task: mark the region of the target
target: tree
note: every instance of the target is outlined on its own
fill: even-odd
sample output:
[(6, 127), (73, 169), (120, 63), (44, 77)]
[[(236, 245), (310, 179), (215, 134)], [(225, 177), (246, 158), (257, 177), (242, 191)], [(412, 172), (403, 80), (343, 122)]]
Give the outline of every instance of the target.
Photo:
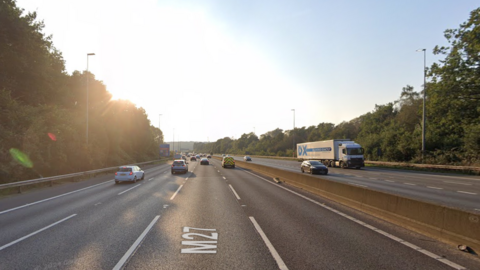
[(444, 55), (445, 59), (433, 64), (430, 69), (431, 82), (427, 84), (427, 115), (428, 123), (436, 123), (432, 125), (427, 125), (427, 148), (449, 149), (461, 147), (466, 132), (480, 121), (480, 7), (470, 12), (470, 18), (457, 29), (448, 29), (443, 33), (450, 46), (436, 46), (432, 52), (436, 55)]

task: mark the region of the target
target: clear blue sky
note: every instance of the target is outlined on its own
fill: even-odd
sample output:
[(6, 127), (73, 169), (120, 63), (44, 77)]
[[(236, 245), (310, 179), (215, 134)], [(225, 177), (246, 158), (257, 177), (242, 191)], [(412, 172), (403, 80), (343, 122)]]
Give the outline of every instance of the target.
[(53, 36), (54, 45), (64, 54), (68, 73), (86, 69), (86, 53), (97, 54), (90, 58), (90, 69), (115, 97), (129, 99), (146, 110), (153, 125), (160, 125), (167, 141), (171, 141), (175, 131), (175, 140), (212, 141), (225, 137), (239, 137), (254, 130), (259, 135), (276, 128), (287, 130), (293, 128), (293, 108), (297, 127), (316, 125), (322, 122), (338, 123), (350, 120), (373, 110), (376, 104), (385, 104), (398, 99), (402, 88), (408, 84), (420, 92), (423, 81), (423, 54), (414, 51), (421, 48), (427, 48), (427, 66), (438, 60), (432, 53), (434, 45), (447, 45), (443, 32), (447, 29), (456, 28), (468, 19), (470, 11), (480, 6), (478, 0), (400, 1), (181, 1), (111, 1), (19, 0), (16, 5), (28, 11), (37, 11), (39, 19), (46, 21), (45, 33)]

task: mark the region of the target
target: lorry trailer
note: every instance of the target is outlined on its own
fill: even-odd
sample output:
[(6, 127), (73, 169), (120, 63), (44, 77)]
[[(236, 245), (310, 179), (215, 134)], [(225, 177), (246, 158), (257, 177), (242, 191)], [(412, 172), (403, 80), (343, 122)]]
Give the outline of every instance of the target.
[(364, 149), (358, 144), (348, 139), (333, 139), (335, 140), (330, 140), (302, 143), (297, 145), (297, 157), (302, 160), (318, 160), (329, 167), (354, 168), (359, 169), (364, 167)]

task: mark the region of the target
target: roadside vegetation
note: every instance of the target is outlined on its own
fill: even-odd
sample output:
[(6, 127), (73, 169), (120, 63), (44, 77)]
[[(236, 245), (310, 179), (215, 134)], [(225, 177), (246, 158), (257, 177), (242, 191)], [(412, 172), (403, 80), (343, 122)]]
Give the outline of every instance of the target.
[[(163, 142), (163, 133), (151, 125), (144, 110), (125, 100), (113, 100), (105, 85), (91, 73), (76, 71), (70, 75), (66, 73), (64, 60), (61, 53), (54, 46), (50, 37), (42, 33), (44, 23), (36, 21), (36, 13), (24, 13), (13, 0), (0, 1), (0, 183), (64, 174), (114, 166), (121, 164), (158, 159), (158, 145)], [(88, 146), (86, 142), (86, 90), (87, 76), (89, 84), (89, 123)]]

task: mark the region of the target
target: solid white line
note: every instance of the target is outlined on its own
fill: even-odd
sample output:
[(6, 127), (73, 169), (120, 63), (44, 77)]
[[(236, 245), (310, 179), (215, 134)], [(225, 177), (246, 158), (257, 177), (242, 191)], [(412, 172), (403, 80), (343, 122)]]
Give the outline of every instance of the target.
[(458, 191), (456, 192), (467, 194), (473, 195), (477, 195), (477, 193), (468, 192), (464, 191)]
[(403, 183), (406, 185), (416, 186), (416, 184), (410, 183)]
[(427, 186), (427, 188), (441, 190), (444, 188), (435, 187), (431, 186)]
[(112, 270), (117, 270), (122, 269), (124, 265), (130, 257), (135, 251), (138, 247), (143, 241), (148, 232), (150, 231), (153, 226), (160, 217), (160, 215), (157, 215), (147, 227), (143, 232), (132, 245), (120, 260), (115, 266)]
[(415, 250), (424, 253), (425, 255), (429, 255), (427, 253), (435, 255), (433, 258), (440, 262), (441, 262), (459, 270), (466, 269), (465, 267), (461, 266), (432, 253), (425, 250), (399, 238), (392, 235), (373, 226), (366, 224), (366, 223), (348, 215), (333, 208), (325, 205), (312, 199), (305, 196), (287, 188), (278, 185), (262, 177), (256, 175), (250, 172), (243, 170), (243, 171), (263, 180), (270, 184), (296, 195), (317, 205), (337, 214), (346, 218), (356, 223), (372, 230), (393, 240), (411, 248)]
[(237, 199), (237, 200), (241, 200), (239, 196), (231, 185), (230, 183), (229, 186), (233, 192)]
[(369, 187), (368, 186), (354, 183), (350, 182), (347, 183), (357, 186), (365, 187)]
[(176, 192), (173, 194), (170, 200), (173, 200), (177, 194), (181, 189), (183, 186), (184, 185), (180, 185)]
[(288, 269), (286, 265), (278, 253), (265, 234), (259, 225), (254, 218), (255, 217), (250, 216), (249, 218), (253, 224), (255, 228), (260, 235), (263, 240), (267, 246), (272, 255), (277, 263), (277, 264), (279, 267), (279, 269), (283, 269), (287, 270)]
[(73, 217), (77, 215), (78, 214), (74, 214), (72, 215), (54, 223), (43, 228), (27, 235), (14, 241), (9, 243), (5, 245), (0, 247), (0, 250), (2, 250), (21, 241), (26, 239), (38, 233), (56, 225)]
[(473, 184), (461, 183), (450, 181), (444, 181), (442, 182), (449, 183), (457, 184), (470, 186)]
[(21, 206), (6, 210), (0, 212), (0, 214), (2, 214), (16, 210), (33, 205), (47, 201), (61, 197), (78, 192), (91, 188), (104, 184), (114, 181), (115, 180), (110, 180), (105, 182), (91, 186), (77, 190), (60, 195), (45, 199), (35, 202), (26, 204), (26, 205)]
[(139, 184), (135, 186), (122, 192), (118, 193), (118, 195), (120, 195), (133, 189), (141, 185), (142, 184)]

